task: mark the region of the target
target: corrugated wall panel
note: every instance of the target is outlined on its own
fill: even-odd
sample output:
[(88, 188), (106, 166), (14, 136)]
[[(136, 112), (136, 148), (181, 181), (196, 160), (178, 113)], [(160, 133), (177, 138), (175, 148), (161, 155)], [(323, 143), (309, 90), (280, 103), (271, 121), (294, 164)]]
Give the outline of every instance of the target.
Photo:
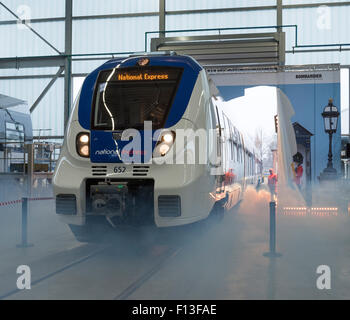
[[(56, 55), (57, 53), (37, 36), (27, 28), (18, 28), (17, 25), (0, 25), (0, 34), (2, 35), (3, 45), (0, 46), (0, 57), (28, 56), (45, 55)], [(64, 51), (64, 22), (49, 22), (45, 23), (32, 23), (32, 27), (42, 36), (56, 48), (60, 51)]]
[(49, 68), (33, 68), (13, 69), (0, 69), (0, 77), (5, 76), (18, 76), (37, 75), (47, 75), (56, 74), (58, 70), (58, 67), (53, 67)]
[[(33, 128), (36, 129), (44, 129), (51, 128), (50, 135), (63, 135), (63, 105), (64, 79), (58, 79), (32, 114)], [(34, 80), (12, 80), (0, 81), (0, 92), (4, 94), (18, 98), (27, 101), (29, 106), (31, 106), (40, 94), (49, 81), (48, 79), (38, 79)]]
[(166, 10), (170, 11), (181, 10), (205, 9), (229, 8), (243, 7), (264, 6), (276, 5), (276, 0), (263, 0), (265, 1), (257, 0), (248, 0), (250, 1), (242, 0), (194, 0), (189, 1), (187, 0), (166, 0)]
[[(236, 27), (259, 26), (267, 26), (276, 24), (276, 14), (275, 10), (266, 10), (263, 15), (260, 11), (242, 12), (209, 13), (201, 14), (171, 15), (166, 18), (166, 26), (167, 30), (175, 30), (207, 28), (227, 28)], [(240, 31), (240, 33), (246, 33), (249, 31), (245, 30), (244, 31)], [(256, 30), (252, 30), (248, 32), (260, 32)]]
[(341, 52), (323, 52), (301, 53), (286, 53), (286, 64), (289, 65), (317, 64), (340, 63), (344, 65), (350, 65), (350, 51), (345, 51)]
[(158, 8), (159, 0), (129, 0), (125, 1), (117, 0), (105, 0), (101, 1), (91, 0), (74, 0), (73, 11), (73, 16), (88, 15), (95, 15), (118, 14), (128, 13), (147, 12), (157, 12)]
[[(348, 31), (350, 27), (350, 23), (349, 19), (350, 13), (350, 6), (343, 6), (339, 7), (328, 7), (330, 20), (320, 20), (320, 14), (316, 8), (290, 9), (283, 11), (283, 24), (296, 24), (298, 27), (298, 45), (314, 45), (332, 43), (350, 43), (350, 39)], [(336, 52), (329, 53), (325, 52), (319, 53), (310, 53), (288, 54), (287, 59), (288, 64), (328, 63), (334, 63), (349, 64), (350, 51)], [(295, 42), (295, 33), (294, 29), (289, 29), (285, 28), (286, 36), (286, 50), (291, 50)], [(304, 50), (317, 48), (300, 48)]]
[[(114, 19), (77, 20), (73, 22), (73, 53), (86, 53), (140, 51), (144, 51), (144, 32), (158, 30), (158, 16)], [(350, 42), (348, 34), (350, 10), (350, 5), (349, 6), (331, 7), (331, 26), (329, 30), (320, 30), (317, 26), (318, 13), (316, 8), (292, 9), (284, 10), (283, 18), (283, 24), (297, 24), (299, 31), (299, 44), (315, 44), (331, 42)], [(169, 30), (209, 28), (223, 28), (249, 26), (276, 25), (276, 14), (275, 10), (262, 11), (234, 12), (180, 15), (167, 15), (165, 27)], [(4, 44), (0, 48), (0, 57), (26, 56), (33, 55), (51, 55), (56, 53), (49, 47), (28, 30), (12, 25), (4, 26), (0, 24), (0, 32)], [(117, 14), (141, 12), (158, 12), (159, 0), (104, 0), (103, 2), (94, 0), (73, 0), (73, 12), (75, 16), (105, 14)], [(50, 134), (63, 135), (63, 90), (64, 82), (61, 77), (49, 91), (33, 114), (34, 128), (45, 128), (49, 127), (54, 129)], [(241, 0), (167, 0), (165, 9), (170, 11), (177, 10), (207, 9), (276, 5), (276, 0), (268, 0), (264, 1), (256, 0), (247, 1)], [(31, 18), (64, 17), (64, 0), (49, 1), (45, 0), (4, 0), (3, 2), (18, 14), (24, 3), (30, 10)], [(31, 105), (39, 95), (50, 79), (38, 79), (34, 80), (12, 80), (0, 81), (0, 92), (25, 100)], [(349, 52), (286, 54), (287, 64), (336, 63), (350, 64), (350, 51)], [(64, 22), (54, 22), (52, 23), (32, 23), (33, 27), (55, 46), (60, 50), (64, 51)], [(53, 74), (57, 73), (57, 68), (39, 69), (0, 70), (0, 76), (38, 74)], [(85, 61), (83, 62), (73, 62), (73, 73), (88, 73), (104, 62), (102, 61)], [(285, 29), (287, 36), (286, 50), (291, 49), (294, 43), (294, 30)], [(283, 4), (318, 3), (324, 2), (327, 0), (284, 0)], [(15, 19), (0, 6), (0, 21)], [(262, 29), (237, 31), (241, 33), (275, 31)], [(232, 31), (222, 33), (234, 33)]]
[(144, 39), (145, 31), (151, 31), (158, 30), (158, 17), (135, 17), (133, 18), (109, 19), (85, 20), (87, 21), (79, 20), (73, 22), (73, 53), (98, 53), (105, 52), (144, 51)]
[(322, 3), (332, 3), (339, 2), (339, 0), (283, 0), (283, 5), (288, 5), (301, 4), (305, 4)]
[[(2, 2), (11, 10), (19, 16), (27, 19), (28, 15), (32, 19), (38, 18), (59, 17), (64, 17), (65, 13), (65, 0), (56, 0), (52, 1), (44, 0), (3, 0)], [(4, 8), (0, 6), (0, 21), (7, 20), (13, 20), (16, 18), (7, 12)]]
[(73, 74), (89, 73), (91, 72), (97, 68), (109, 59), (109, 58), (105, 60), (98, 60), (78, 61), (73, 61), (72, 66), (72, 70)]

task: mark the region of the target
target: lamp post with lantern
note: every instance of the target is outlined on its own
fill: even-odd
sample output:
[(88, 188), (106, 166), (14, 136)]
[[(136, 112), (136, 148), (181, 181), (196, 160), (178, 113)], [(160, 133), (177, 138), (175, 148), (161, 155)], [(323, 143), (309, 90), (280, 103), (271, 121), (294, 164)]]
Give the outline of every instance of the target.
[(326, 106), (321, 114), (324, 120), (324, 127), (325, 131), (329, 136), (329, 144), (328, 161), (327, 166), (324, 170), (320, 175), (320, 180), (332, 180), (337, 178), (337, 172), (335, 168), (333, 168), (333, 164), (332, 160), (333, 156), (332, 151), (332, 137), (334, 133), (336, 133), (337, 129), (339, 113), (337, 107), (333, 105), (333, 100), (329, 99), (328, 105)]

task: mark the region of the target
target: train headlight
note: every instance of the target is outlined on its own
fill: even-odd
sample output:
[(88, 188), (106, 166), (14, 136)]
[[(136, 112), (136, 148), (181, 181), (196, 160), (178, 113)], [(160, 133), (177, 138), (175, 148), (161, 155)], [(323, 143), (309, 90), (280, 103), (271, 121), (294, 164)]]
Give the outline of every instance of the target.
[(79, 142), (83, 144), (85, 144), (89, 142), (89, 135), (85, 134), (82, 134), (79, 138)]
[(166, 144), (170, 144), (174, 142), (173, 141), (174, 138), (172, 133), (167, 133), (162, 136), (162, 141), (166, 143)]
[(159, 147), (159, 151), (161, 155), (161, 156), (165, 156), (166, 153), (170, 150), (170, 146), (168, 144), (162, 143), (162, 145), (161, 143)]
[(76, 145), (77, 153), (82, 157), (86, 157), (86, 158), (90, 156), (90, 138), (89, 133), (79, 133), (77, 136), (76, 141)]
[(165, 131), (167, 132), (163, 132), (160, 137), (155, 149), (154, 154), (155, 157), (164, 156), (168, 153), (175, 140), (175, 132), (171, 131)]

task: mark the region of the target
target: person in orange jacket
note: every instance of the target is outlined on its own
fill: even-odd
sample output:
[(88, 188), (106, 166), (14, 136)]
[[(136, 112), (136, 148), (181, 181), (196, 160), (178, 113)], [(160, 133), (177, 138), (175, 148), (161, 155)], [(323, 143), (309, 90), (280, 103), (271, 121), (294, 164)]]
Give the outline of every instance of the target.
[(300, 190), (301, 188), (301, 181), (303, 173), (303, 167), (302, 165), (303, 161), (303, 157), (301, 153), (299, 152), (297, 152), (293, 157), (293, 161), (296, 165), (295, 169), (294, 170), (294, 181), (298, 187)]
[(235, 174), (233, 173), (233, 169), (229, 169), (225, 174), (225, 179), (224, 177), (225, 185), (230, 185), (234, 182)]
[(298, 163), (296, 168), (295, 169), (295, 176), (294, 180), (299, 189), (301, 188), (301, 180), (303, 173), (303, 167), (301, 163)]
[(277, 176), (274, 172), (273, 169), (271, 169), (269, 170), (270, 174), (268, 177), (268, 186), (270, 190), (271, 195), (274, 196), (277, 192), (277, 180), (278, 182)]

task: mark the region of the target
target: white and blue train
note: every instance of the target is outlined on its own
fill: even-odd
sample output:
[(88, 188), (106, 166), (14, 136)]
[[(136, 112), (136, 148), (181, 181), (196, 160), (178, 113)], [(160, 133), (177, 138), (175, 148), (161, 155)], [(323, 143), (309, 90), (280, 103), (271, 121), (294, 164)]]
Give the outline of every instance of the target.
[[(142, 55), (110, 60), (88, 75), (83, 84), (70, 117), (61, 153), (55, 171), (53, 181), (56, 204), (56, 213), (67, 223), (84, 229), (97, 218), (105, 219), (112, 225), (124, 223), (152, 223), (159, 227), (183, 225), (207, 218), (212, 210), (219, 211), (232, 208), (240, 201), (247, 184), (256, 183), (261, 171), (261, 162), (253, 146), (248, 146), (246, 140), (222, 111), (211, 91), (207, 73), (202, 66), (191, 57), (170, 53)], [(187, 161), (195, 159), (200, 151), (197, 133), (199, 129), (209, 132), (206, 141), (206, 154), (199, 154), (205, 161)], [(138, 131), (141, 138), (136, 143), (130, 134), (126, 133)], [(185, 141), (180, 141), (182, 132), (187, 132)], [(145, 127), (145, 123), (152, 123), (151, 127)]]

